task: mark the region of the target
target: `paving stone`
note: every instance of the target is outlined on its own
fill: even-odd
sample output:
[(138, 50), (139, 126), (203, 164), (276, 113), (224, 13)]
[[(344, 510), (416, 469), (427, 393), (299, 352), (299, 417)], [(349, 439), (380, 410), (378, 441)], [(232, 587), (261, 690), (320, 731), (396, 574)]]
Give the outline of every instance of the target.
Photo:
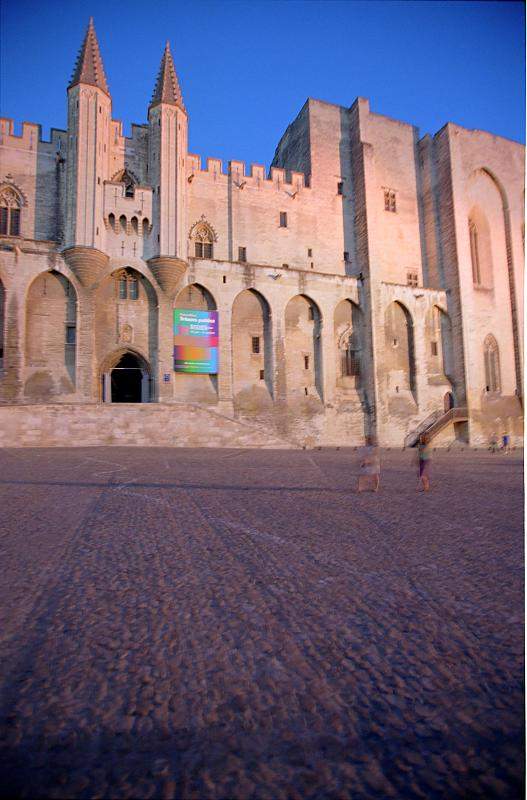
[(0, 450), (0, 525), (3, 549), (0, 599), (1, 761), (0, 781), (12, 796), (86, 797), (271, 798), (400, 798), (513, 800), (522, 793), (524, 759), (522, 462), (518, 456), (503, 457), (474, 452), (436, 454), (431, 493), (418, 495), (411, 453), (384, 452), (380, 493), (356, 495), (355, 486), (360, 454), (350, 451), (229, 451), (131, 448)]

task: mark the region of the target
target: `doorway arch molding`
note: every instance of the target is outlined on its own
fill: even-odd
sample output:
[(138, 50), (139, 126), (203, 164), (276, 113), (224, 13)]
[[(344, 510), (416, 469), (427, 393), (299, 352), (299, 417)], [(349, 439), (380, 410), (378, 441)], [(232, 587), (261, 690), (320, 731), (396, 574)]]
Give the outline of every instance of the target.
[(142, 395), (141, 402), (152, 402), (154, 399), (154, 383), (152, 371), (149, 361), (145, 355), (137, 348), (128, 345), (124, 345), (113, 351), (105, 357), (101, 363), (99, 370), (99, 399), (104, 403), (109, 403), (113, 402), (111, 398), (111, 376), (112, 372), (126, 355), (130, 355), (136, 358), (142, 371), (145, 384), (141, 391)]

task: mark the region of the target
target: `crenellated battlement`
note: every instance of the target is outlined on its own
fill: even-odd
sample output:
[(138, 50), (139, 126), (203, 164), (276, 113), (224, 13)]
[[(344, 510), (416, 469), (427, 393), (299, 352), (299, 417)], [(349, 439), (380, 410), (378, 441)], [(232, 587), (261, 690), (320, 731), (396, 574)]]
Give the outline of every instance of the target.
[(66, 142), (67, 131), (60, 129), (52, 128), (50, 134), (50, 138), (45, 140), (42, 136), (42, 125), (29, 122), (21, 122), (21, 133), (15, 133), (15, 121), (10, 118), (0, 118), (0, 144), (13, 147), (20, 149), (33, 150), (36, 146), (41, 144), (54, 146), (57, 150), (61, 150), (65, 146)]
[(223, 163), (221, 159), (211, 158), (206, 158), (206, 168), (202, 168), (201, 156), (194, 154), (189, 154), (187, 158), (188, 172), (187, 180), (191, 183), (195, 177), (208, 176), (214, 180), (231, 178), (233, 182), (241, 189), (248, 185), (256, 188), (267, 187), (281, 188), (283, 186), (289, 188), (295, 193), (302, 189), (310, 188), (309, 176), (299, 172), (290, 171), (272, 166), (268, 172), (264, 165), (251, 163), (248, 171), (245, 162), (232, 160), (228, 162), (227, 171), (223, 170)]

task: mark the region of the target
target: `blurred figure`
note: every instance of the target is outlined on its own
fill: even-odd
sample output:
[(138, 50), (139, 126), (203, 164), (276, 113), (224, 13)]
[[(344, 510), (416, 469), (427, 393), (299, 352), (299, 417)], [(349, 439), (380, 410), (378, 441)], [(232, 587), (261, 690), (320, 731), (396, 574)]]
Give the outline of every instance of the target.
[(509, 435), (506, 431), (503, 435), (502, 440), (502, 449), (506, 455), (510, 453), (510, 439)]
[(422, 485), (422, 491), (429, 491), (430, 487), (430, 472), (431, 448), (424, 435), (421, 435), (419, 439), (418, 451), (419, 478)]
[(496, 453), (498, 450), (498, 435), (495, 433), (493, 433), (490, 439), (489, 446), (489, 448), (492, 453)]
[(378, 492), (380, 481), (380, 455), (379, 450), (374, 441), (373, 437), (367, 435), (365, 445), (362, 452), (362, 458), (360, 466), (360, 473), (358, 481), (358, 493), (369, 488), (374, 492)]

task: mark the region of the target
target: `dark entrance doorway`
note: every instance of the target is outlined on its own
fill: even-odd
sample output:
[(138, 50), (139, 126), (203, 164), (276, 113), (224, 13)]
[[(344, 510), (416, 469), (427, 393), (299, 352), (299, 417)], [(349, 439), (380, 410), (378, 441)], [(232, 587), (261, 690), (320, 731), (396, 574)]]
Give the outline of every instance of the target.
[(111, 372), (111, 402), (116, 403), (142, 403), (142, 393), (143, 371), (139, 358), (131, 353), (125, 353)]

